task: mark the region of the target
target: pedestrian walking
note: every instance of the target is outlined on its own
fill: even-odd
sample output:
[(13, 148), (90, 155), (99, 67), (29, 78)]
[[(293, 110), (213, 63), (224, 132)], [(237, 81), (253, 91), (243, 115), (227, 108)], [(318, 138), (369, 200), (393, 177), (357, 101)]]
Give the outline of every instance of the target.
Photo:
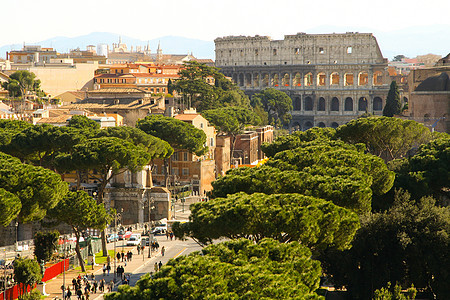
[(121, 257), (121, 254), (118, 252), (116, 256), (118, 261), (120, 261)]
[(70, 287), (67, 287), (66, 295), (66, 299), (70, 300), (71, 298), (72, 293), (70, 289)]
[(109, 263), (107, 266), (107, 276), (111, 275), (110, 274), (111, 267)]
[(103, 276), (105, 276), (107, 268), (105, 264), (104, 263), (102, 268), (103, 274)]
[[(124, 260), (125, 255), (123, 251), (123, 249), (121, 253), (122, 263)], [(120, 258), (119, 259), (120, 261)]]
[(94, 280), (92, 287), (93, 294), (94, 293), (98, 292), (97, 291), (98, 285), (97, 281)]
[(164, 258), (165, 251), (165, 247), (163, 246), (161, 250), (161, 254)]
[(174, 235), (172, 231), (171, 230), (170, 235), (170, 239), (172, 242)]
[(169, 237), (169, 233), (170, 232), (166, 231), (166, 238), (168, 241)]
[(159, 263), (155, 262), (154, 267), (155, 272), (158, 272), (158, 264)]
[(102, 292), (104, 292), (105, 281), (106, 280), (102, 279), (101, 278), (99, 286), (99, 290)]
[(138, 256), (140, 254), (141, 246), (142, 245), (137, 245)]
[(161, 261), (160, 261), (158, 265), (159, 268), (157, 269), (161, 270), (162, 265), (163, 265)]

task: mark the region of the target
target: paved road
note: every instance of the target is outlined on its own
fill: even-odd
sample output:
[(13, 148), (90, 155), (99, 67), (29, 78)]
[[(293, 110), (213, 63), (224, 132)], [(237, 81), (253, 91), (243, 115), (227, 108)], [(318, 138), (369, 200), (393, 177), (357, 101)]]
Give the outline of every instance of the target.
[[(160, 249), (164, 246), (166, 251), (164, 258), (160, 251), (152, 253), (152, 257), (148, 259), (148, 247), (146, 247), (144, 254), (137, 255), (136, 247), (132, 247), (122, 246), (122, 241), (116, 242), (116, 249), (118, 252), (131, 250), (133, 253), (133, 261), (125, 263), (117, 262), (117, 265), (123, 265), (125, 269), (125, 274), (131, 274), (130, 285), (134, 286), (139, 279), (145, 274), (151, 272), (155, 272), (154, 264), (161, 261), (164, 265), (169, 259), (177, 257), (181, 255), (187, 255), (192, 252), (202, 249), (198, 244), (191, 239), (184, 241), (173, 239), (174, 240), (167, 239), (165, 235), (158, 235), (156, 237), (160, 245)], [(184, 209), (180, 199), (175, 205), (175, 210), (176, 220), (183, 221), (187, 221), (190, 214), (189, 205), (200, 200), (197, 198), (192, 198), (188, 198), (184, 204)], [(49, 293), (48, 299), (61, 299), (61, 292), (60, 288), (63, 282), (63, 276), (61, 275), (56, 278), (49, 281), (46, 285), (46, 292)], [(95, 276), (95, 280), (105, 279), (107, 283), (115, 278), (112, 272), (109, 276), (103, 276), (102, 271), (102, 266), (97, 266), (92, 270), (88, 270), (89, 275), (92, 272)], [(73, 270), (66, 272), (66, 285), (70, 283), (73, 277), (77, 276), (79, 272)], [(90, 299), (100, 300), (103, 299), (103, 294), (98, 293), (91, 295)], [(113, 249), (113, 243), (108, 243), (108, 249)], [(118, 285), (115, 285), (113, 292), (117, 290)], [(113, 262), (110, 266), (114, 267)], [(117, 284), (120, 284), (117, 278)], [(72, 295), (72, 299), (76, 298)]]

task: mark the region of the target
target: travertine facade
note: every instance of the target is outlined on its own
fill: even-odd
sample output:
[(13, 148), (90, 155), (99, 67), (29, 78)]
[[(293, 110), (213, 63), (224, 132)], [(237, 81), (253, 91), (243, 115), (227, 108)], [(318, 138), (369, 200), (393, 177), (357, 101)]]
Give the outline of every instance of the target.
[(336, 127), (366, 112), (381, 115), (389, 87), (387, 68), (387, 60), (383, 57), (375, 37), (369, 33), (351, 33), (341, 34), (311, 34), (299, 33), (295, 35), (286, 35), (284, 40), (273, 40), (266, 36), (257, 36), (253, 37), (237, 36), (219, 38), (215, 39), (216, 53), (216, 66), (220, 68), (225, 75), (231, 77), (247, 94), (251, 95), (266, 88), (271, 87), (284, 91), (292, 98), (294, 110), (291, 125), (296, 129), (304, 130), (314, 126), (327, 127)]

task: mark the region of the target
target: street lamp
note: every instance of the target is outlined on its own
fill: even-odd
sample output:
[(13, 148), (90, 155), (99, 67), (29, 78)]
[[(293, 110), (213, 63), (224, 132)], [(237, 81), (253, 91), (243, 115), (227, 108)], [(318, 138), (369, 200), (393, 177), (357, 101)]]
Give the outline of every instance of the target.
[(149, 243), (148, 258), (152, 257), (151, 256), (151, 250), (152, 234), (151, 217), (151, 211), (154, 207), (152, 205), (154, 202), (154, 198), (150, 196), (148, 205), (149, 211), (148, 210), (149, 228)]
[[(114, 247), (114, 281), (116, 280), (116, 248), (117, 230), (116, 231), (117, 224), (117, 219), (121, 217), (121, 215), (120, 213), (116, 213), (115, 216), (114, 221), (114, 237), (113, 235)], [(121, 212), (123, 212), (123, 208), (122, 207)]]

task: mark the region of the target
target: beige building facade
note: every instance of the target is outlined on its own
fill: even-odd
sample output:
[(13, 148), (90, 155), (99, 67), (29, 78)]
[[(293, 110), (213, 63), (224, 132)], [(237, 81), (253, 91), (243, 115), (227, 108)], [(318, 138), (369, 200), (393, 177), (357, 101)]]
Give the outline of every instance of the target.
[(305, 130), (314, 126), (325, 127), (337, 127), (366, 112), (381, 115), (389, 88), (389, 77), (387, 71), (387, 59), (383, 58), (376, 39), (372, 34), (348, 32), (343, 34), (313, 34), (299, 33), (295, 35), (286, 35), (284, 40), (274, 40), (266, 36), (232, 36), (215, 39), (216, 64), (226, 76), (231, 77), (246, 94), (251, 95), (269, 87), (284, 91), (291, 97), (293, 104), (291, 127), (300, 130)]

